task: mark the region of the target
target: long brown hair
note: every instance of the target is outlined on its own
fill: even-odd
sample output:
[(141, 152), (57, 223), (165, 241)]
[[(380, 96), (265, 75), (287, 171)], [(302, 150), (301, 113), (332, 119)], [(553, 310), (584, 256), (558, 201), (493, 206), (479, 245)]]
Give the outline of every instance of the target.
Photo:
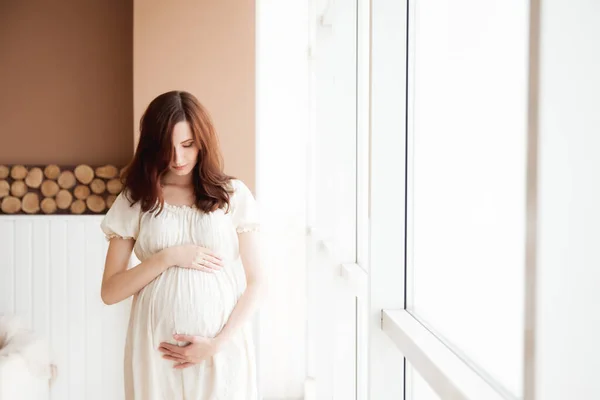
[(132, 203), (140, 202), (142, 210), (154, 212), (159, 207), (161, 213), (165, 204), (160, 185), (161, 179), (167, 174), (173, 155), (172, 135), (174, 126), (179, 122), (187, 121), (193, 134), (195, 143), (199, 149), (197, 165), (193, 168), (193, 182), (197, 208), (205, 212), (211, 212), (229, 205), (231, 190), (229, 182), (234, 177), (226, 175), (223, 171), (223, 160), (214, 126), (208, 112), (192, 94), (184, 91), (172, 91), (160, 95), (151, 102), (140, 120), (140, 139), (133, 159), (123, 171), (122, 180), (127, 196)]

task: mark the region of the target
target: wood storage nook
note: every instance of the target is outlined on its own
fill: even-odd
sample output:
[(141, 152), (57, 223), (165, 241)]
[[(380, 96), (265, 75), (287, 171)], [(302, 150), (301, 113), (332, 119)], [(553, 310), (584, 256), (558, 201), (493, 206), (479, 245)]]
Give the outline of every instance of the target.
[(30, 214), (72, 214), (76, 215), (89, 214), (105, 214), (123, 188), (121, 180), (123, 168), (112, 165), (92, 166), (84, 164), (73, 166), (62, 166), (52, 164), (48, 165), (0, 165), (0, 214)]

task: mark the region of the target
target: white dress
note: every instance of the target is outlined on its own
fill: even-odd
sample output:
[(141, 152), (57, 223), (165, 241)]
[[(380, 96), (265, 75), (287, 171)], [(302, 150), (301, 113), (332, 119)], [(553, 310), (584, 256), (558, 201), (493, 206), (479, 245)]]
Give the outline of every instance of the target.
[(141, 262), (167, 247), (192, 243), (211, 249), (223, 258), (224, 268), (213, 273), (177, 267), (170, 267), (134, 296), (127, 335), (125, 353), (125, 391), (127, 400), (253, 400), (257, 398), (256, 379), (256, 366), (251, 325), (246, 325), (212, 358), (187, 369), (173, 369), (174, 362), (163, 359), (158, 347), (162, 341), (183, 345), (173, 340), (173, 334), (196, 335), (213, 338), (220, 332), (245, 288), (245, 275), (239, 252), (237, 233), (256, 230), (259, 226), (257, 206), (253, 195), (244, 183), (238, 180), (231, 180), (235, 192), (231, 197), (231, 210), (228, 214), (222, 209), (206, 214), (194, 206), (178, 206), (166, 204), (162, 214), (142, 212), (138, 202), (132, 208), (123, 193), (119, 195), (101, 223), (101, 228), (108, 240), (116, 236), (136, 239), (134, 253)]

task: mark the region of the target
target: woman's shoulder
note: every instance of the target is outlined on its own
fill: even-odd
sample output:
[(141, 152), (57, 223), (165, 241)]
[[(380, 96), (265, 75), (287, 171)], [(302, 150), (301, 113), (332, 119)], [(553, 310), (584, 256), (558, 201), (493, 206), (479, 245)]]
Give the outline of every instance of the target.
[(232, 214), (232, 220), (238, 233), (249, 232), (253, 232), (258, 230), (260, 224), (259, 220), (257, 203), (249, 187), (240, 179), (232, 179), (231, 181), (234, 191), (231, 198)]
[(244, 185), (244, 183), (241, 179), (237, 178), (230, 178), (229, 183), (229, 184), (234, 190), (238, 188), (242, 185)]
[(117, 206), (124, 207), (122, 206), (134, 207), (140, 203), (138, 202), (134, 202), (131, 196), (130, 192), (127, 188), (123, 188), (117, 195), (112, 204), (113, 207), (119, 207)]
[(107, 239), (117, 236), (124, 238), (136, 238), (139, 231), (140, 215), (140, 210), (139, 203), (133, 203), (126, 190), (122, 190), (118, 195), (104, 216), (101, 223), (101, 229), (105, 232)]
[(241, 191), (249, 189), (248, 188), (248, 187), (243, 180), (242, 180), (238, 178), (231, 178), (228, 182), (229, 187), (228, 189), (235, 194)]
[(232, 197), (237, 197), (242, 196), (252, 195), (252, 192), (248, 185), (242, 180), (237, 178), (231, 178), (229, 182), (230, 188), (230, 192), (232, 193)]

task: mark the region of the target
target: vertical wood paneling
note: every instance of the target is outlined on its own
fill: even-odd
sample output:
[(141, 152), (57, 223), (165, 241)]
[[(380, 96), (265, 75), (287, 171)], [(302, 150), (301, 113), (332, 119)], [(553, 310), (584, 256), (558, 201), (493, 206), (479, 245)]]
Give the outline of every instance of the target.
[(15, 290), (15, 307), (15, 313), (28, 328), (32, 328), (32, 281), (32, 233), (31, 220), (25, 220), (15, 224), (14, 246), (15, 252), (14, 256), (15, 264)]
[(69, 391), (69, 399), (85, 399), (85, 355), (85, 332), (85, 316), (86, 312), (85, 291), (85, 232), (82, 220), (69, 221), (66, 236), (67, 264), (66, 272), (67, 282), (68, 337)]
[(103, 310), (102, 335), (103, 358), (102, 362), (104, 366), (103, 372), (105, 373), (103, 377), (104, 387), (104, 398), (109, 399), (124, 399), (123, 356), (125, 343), (126, 329), (131, 302), (130, 298), (117, 305), (109, 306), (105, 306)]
[(49, 306), (50, 294), (50, 262), (49, 257), (50, 251), (49, 230), (50, 228), (48, 220), (33, 220), (32, 231), (32, 295), (33, 329), (38, 333), (49, 339), (50, 333), (50, 310)]
[(100, 296), (100, 290), (105, 258), (108, 245), (99, 227), (102, 216), (61, 217), (53, 216), (1, 216), (0, 221), (0, 313), (14, 314), (48, 341), (52, 363), (58, 367), (58, 376), (51, 388), (48, 399), (55, 400), (120, 400), (124, 399), (123, 368), (123, 354), (131, 300), (110, 306), (103, 305)]
[[(49, 256), (50, 252), (50, 228), (49, 221), (44, 219), (37, 219), (32, 221), (32, 252), (31, 256), (32, 262), (32, 302), (33, 330), (47, 340), (50, 338), (50, 264)], [(50, 391), (44, 393), (43, 400), (50, 399)]]
[(104, 367), (102, 363), (102, 357), (104, 346), (102, 334), (102, 318), (104, 306), (101, 301), (100, 293), (102, 276), (106, 251), (104, 239), (98, 229), (98, 225), (93, 221), (86, 221), (84, 226), (85, 232), (85, 278), (86, 327), (86, 344), (85, 348), (86, 354), (85, 364), (86, 376), (86, 387), (85, 400), (102, 400), (108, 398), (104, 393), (104, 376), (111, 373), (116, 368), (120, 370), (121, 366), (108, 365)]
[(14, 306), (14, 222), (11, 220), (0, 220), (0, 313), (9, 314), (13, 314), (15, 310)]
[(67, 274), (67, 245), (66, 240), (67, 224), (66, 220), (52, 220), (50, 224), (50, 325), (50, 342), (52, 358), (58, 369), (58, 376), (52, 387), (51, 400), (69, 400), (69, 341), (70, 333), (68, 329), (68, 310), (67, 303), (68, 299)]

